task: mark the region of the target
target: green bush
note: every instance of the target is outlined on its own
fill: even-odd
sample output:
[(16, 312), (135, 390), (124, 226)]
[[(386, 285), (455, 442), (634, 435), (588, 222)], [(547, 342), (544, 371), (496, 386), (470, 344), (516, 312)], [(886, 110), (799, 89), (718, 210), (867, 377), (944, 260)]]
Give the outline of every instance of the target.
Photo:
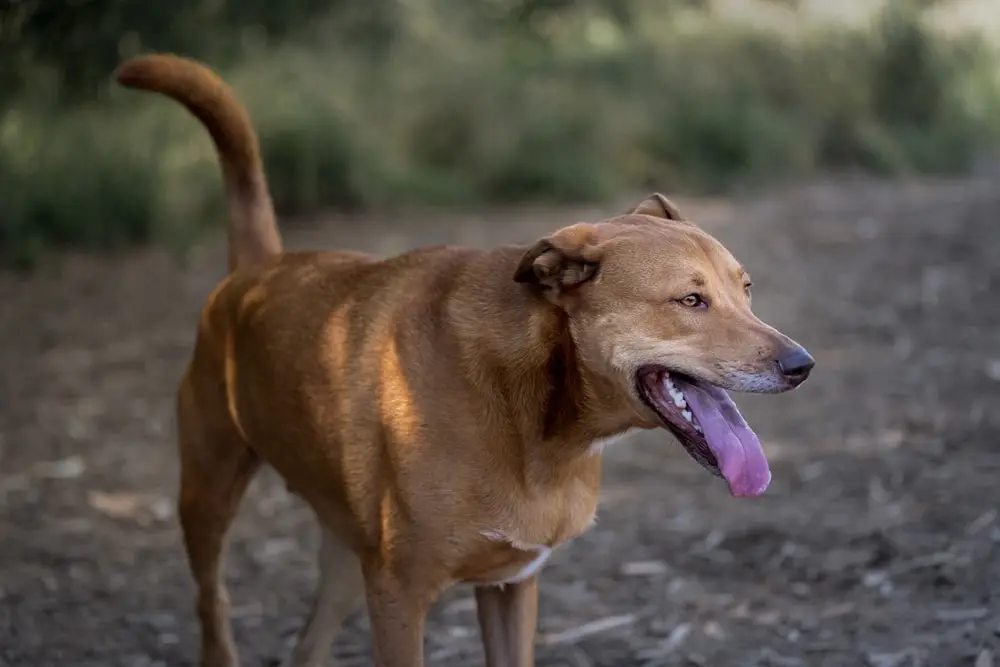
[[(461, 12), (446, 0), (427, 0), (378, 28), (397, 36), (390, 44), (314, 39), (256, 49), (237, 66), (221, 68), (250, 109), (259, 132), (274, 199), (282, 214), (305, 213), (326, 208), (400, 207), (410, 205), (465, 206), (533, 200), (565, 201), (602, 200), (634, 188), (713, 190), (829, 169), (859, 168), (882, 174), (960, 172), (996, 143), (1000, 126), (1000, 96), (995, 55), (980, 40), (964, 35), (947, 38), (928, 30), (920, 12), (893, 1), (870, 29), (825, 25), (795, 35), (726, 21), (703, 13), (637, 15), (638, 9), (621, 0), (592, 5), (567, 2), (559, 10), (526, 0), (517, 21), (483, 21), (469, 5)], [(220, 186), (212, 145), (197, 123), (170, 101), (107, 87), (93, 106), (64, 105), (52, 79), (39, 78), (37, 87), (25, 90), (0, 114), (0, 240), (3, 259), (24, 265), (49, 246), (95, 247), (162, 240), (182, 243), (222, 214)]]
[(57, 118), (8, 112), (0, 136), (0, 200), (4, 209), (0, 215), (0, 245), (8, 259), (20, 265), (30, 264), (42, 249), (49, 246), (105, 247), (117, 244), (145, 243), (152, 239), (158, 199), (155, 166), (131, 151), (127, 143), (115, 140), (105, 119), (86, 114), (71, 117)]

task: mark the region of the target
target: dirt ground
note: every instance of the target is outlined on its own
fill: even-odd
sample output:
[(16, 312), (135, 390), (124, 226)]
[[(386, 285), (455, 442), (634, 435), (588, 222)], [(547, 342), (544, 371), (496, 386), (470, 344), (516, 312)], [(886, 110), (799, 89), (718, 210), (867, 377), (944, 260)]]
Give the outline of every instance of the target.
[[(754, 274), (756, 311), (808, 347), (819, 362), (811, 380), (791, 395), (737, 398), (769, 451), (775, 478), (766, 498), (732, 499), (721, 482), (701, 471), (665, 433), (646, 433), (608, 451), (606, 480), (597, 527), (558, 551), (543, 574), (538, 665), (550, 667), (690, 666), (737, 667), (992, 667), (1000, 655), (1000, 288), (1000, 189), (986, 176), (960, 182), (875, 183), (856, 179), (811, 184), (730, 200), (682, 200), (688, 213), (722, 239)], [(173, 506), (176, 473), (171, 402), (202, 300), (223, 271), (222, 245), (217, 238), (181, 264), (162, 252), (131, 253), (111, 258), (72, 257), (28, 279), (0, 274), (0, 664), (12, 667), (193, 665), (198, 657), (192, 593)], [(245, 666), (273, 665), (286, 653), (311, 599), (317, 538), (311, 515), (270, 472), (258, 478), (235, 530), (228, 570), (236, 635)], [(417, 214), (398, 221), (334, 219), (285, 230), (291, 247), (335, 245), (392, 253), (419, 244), (453, 242), (484, 245), (532, 238), (564, 222), (602, 217), (605, 210), (530, 210), (438, 218)], [(482, 665), (470, 590), (459, 587), (440, 600), (429, 624), (426, 650), (429, 666)], [(334, 652), (343, 666), (369, 665), (365, 617), (358, 613)]]

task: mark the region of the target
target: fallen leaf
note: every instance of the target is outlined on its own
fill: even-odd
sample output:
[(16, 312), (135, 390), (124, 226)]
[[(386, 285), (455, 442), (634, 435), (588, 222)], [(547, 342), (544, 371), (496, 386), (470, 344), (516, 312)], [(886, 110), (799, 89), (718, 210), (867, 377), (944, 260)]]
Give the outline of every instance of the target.
[(624, 564), (621, 569), (622, 576), (635, 576), (640, 577), (661, 575), (667, 573), (669, 569), (666, 563), (662, 561), (638, 561)]
[(119, 520), (126, 519), (134, 520), (144, 524), (165, 520), (173, 516), (173, 507), (169, 500), (157, 495), (128, 492), (109, 492), (94, 490), (88, 493), (88, 503), (92, 508), (108, 517)]
[(105, 515), (115, 519), (136, 518), (142, 508), (142, 504), (138, 496), (129, 492), (109, 493), (98, 491), (91, 491), (88, 496), (88, 500), (91, 507)]
[(86, 466), (82, 457), (76, 455), (56, 461), (40, 462), (34, 466), (34, 472), (39, 476), (54, 479), (74, 479), (79, 477), (86, 471)]

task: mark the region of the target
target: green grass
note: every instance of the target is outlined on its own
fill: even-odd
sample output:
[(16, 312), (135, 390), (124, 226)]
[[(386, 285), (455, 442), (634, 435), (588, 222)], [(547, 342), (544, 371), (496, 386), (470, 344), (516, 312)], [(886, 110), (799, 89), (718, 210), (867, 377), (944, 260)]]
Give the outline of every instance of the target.
[[(392, 57), (376, 65), (329, 45), (273, 46), (223, 73), (249, 106), (259, 131), (274, 199), (283, 213), (306, 213), (326, 208), (404, 207), (410, 205), (465, 206), (526, 201), (580, 202), (606, 199), (630, 188), (713, 190), (835, 169), (862, 169), (881, 174), (961, 172), (1000, 138), (1000, 87), (996, 53), (975, 38), (933, 34), (913, 11), (887, 11), (874, 26), (812, 25), (796, 32), (716, 19), (643, 21), (629, 34), (598, 20), (567, 23), (548, 46), (500, 32), (467, 36), (441, 16), (423, 15), (395, 46)], [(221, 190), (211, 143), (198, 124), (169, 100), (117, 89), (100, 106), (55, 111), (34, 100), (12, 105), (0, 117), (0, 247), (4, 261), (28, 267), (45, 247), (98, 247), (164, 241), (181, 245), (209, 226), (219, 224)]]

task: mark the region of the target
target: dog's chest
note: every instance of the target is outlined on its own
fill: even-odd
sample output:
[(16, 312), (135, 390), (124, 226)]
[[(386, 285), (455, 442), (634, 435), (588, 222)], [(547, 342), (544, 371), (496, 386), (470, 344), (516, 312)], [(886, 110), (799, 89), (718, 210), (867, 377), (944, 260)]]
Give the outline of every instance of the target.
[(520, 542), (499, 531), (483, 531), (483, 535), (497, 546), (496, 551), (500, 552), (500, 558), (508, 562), (484, 573), (483, 578), (490, 583), (503, 584), (509, 584), (518, 583), (536, 575), (550, 558), (555, 547), (539, 544), (529, 544)]
[(477, 572), (468, 579), (481, 583), (509, 584), (520, 582), (537, 574), (551, 557), (555, 549), (583, 533), (594, 523), (596, 510), (596, 492), (582, 489), (578, 492), (551, 499), (547, 503), (538, 501), (521, 506), (517, 512), (499, 521), (492, 527), (479, 530), (480, 536), (486, 540), (483, 550), (477, 557)]

